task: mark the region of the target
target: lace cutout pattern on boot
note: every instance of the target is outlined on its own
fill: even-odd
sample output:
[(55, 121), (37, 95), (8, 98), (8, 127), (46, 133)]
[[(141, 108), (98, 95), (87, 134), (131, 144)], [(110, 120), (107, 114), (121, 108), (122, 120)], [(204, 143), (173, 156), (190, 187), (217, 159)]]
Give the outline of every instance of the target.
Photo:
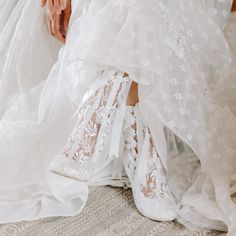
[(129, 78), (120, 73), (115, 73), (112, 78), (107, 80), (105, 84), (98, 89), (94, 93), (88, 92), (92, 95), (82, 104), (78, 110), (78, 121), (64, 149), (64, 152), (55, 159), (50, 168), (52, 172), (83, 181), (88, 181), (95, 168), (95, 164), (97, 161), (101, 162), (103, 157), (107, 158), (109, 150), (109, 145), (111, 141), (111, 135), (115, 117), (121, 103), (124, 103), (126, 98), (124, 94), (128, 90), (131, 83)]
[(146, 164), (147, 172), (145, 178), (144, 184), (140, 184), (140, 188), (145, 197), (147, 197), (153, 199), (153, 198), (166, 197), (172, 196), (170, 192), (167, 184), (167, 180), (165, 171), (155, 147), (154, 146), (151, 138), (149, 129), (146, 129), (146, 132), (149, 132), (149, 137), (150, 137), (148, 146), (149, 153)]
[(136, 161), (138, 153), (137, 140), (137, 134), (136, 129), (137, 131), (136, 124), (136, 118), (134, 114), (134, 107), (132, 106), (127, 106), (126, 111), (126, 113), (124, 125), (124, 141), (125, 143), (124, 148), (124, 156), (123, 161), (125, 169), (131, 183), (134, 177), (134, 175), (136, 168)]
[[(142, 116), (139, 110), (139, 103), (135, 107), (126, 109), (127, 110), (125, 122), (125, 128), (126, 150), (124, 158), (124, 165), (128, 176), (130, 180), (135, 202), (138, 209), (145, 216), (154, 220), (173, 220), (176, 216), (178, 206), (177, 206), (175, 198), (170, 191), (168, 187), (166, 172), (163, 166), (160, 158), (154, 145), (149, 129), (142, 119)], [(130, 112), (131, 108), (132, 112)]]

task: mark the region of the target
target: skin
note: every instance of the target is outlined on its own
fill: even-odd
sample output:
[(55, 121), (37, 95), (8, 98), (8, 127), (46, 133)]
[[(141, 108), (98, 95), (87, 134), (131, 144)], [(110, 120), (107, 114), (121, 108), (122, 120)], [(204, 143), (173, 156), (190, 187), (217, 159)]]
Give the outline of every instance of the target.
[(52, 10), (56, 12), (58, 14), (62, 13), (60, 12), (66, 9), (67, 3), (70, 0), (41, 0), (41, 5), (44, 7), (47, 3), (48, 2), (50, 1), (53, 6), (53, 9)]
[(68, 29), (69, 21), (71, 13), (71, 1), (69, 0), (41, 0), (41, 5), (46, 8), (46, 21), (49, 32), (49, 33), (63, 43), (65, 43), (66, 39), (66, 34)]
[[(46, 7), (46, 19), (48, 28), (51, 35), (52, 35), (62, 42), (65, 43), (66, 38), (65, 35), (67, 31), (71, 12), (71, 1), (69, 0), (40, 0), (43, 7)], [(236, 11), (236, 0), (233, 0), (233, 4), (232, 11)], [(61, 18), (60, 18), (63, 13), (63, 17), (62, 30), (61, 27)]]
[[(135, 104), (139, 102), (138, 91), (138, 83), (137, 83), (133, 81), (131, 84), (130, 90), (127, 98), (126, 104), (129, 106), (135, 106)], [(125, 77), (123, 78), (130, 76), (126, 73), (125, 72), (123, 77)]]
[[(49, 32), (52, 35), (62, 42), (65, 43), (66, 39), (66, 33), (68, 29), (69, 21), (71, 13), (71, 1), (69, 0), (41, 0), (41, 5), (46, 8), (46, 20)], [(137, 103), (139, 102), (138, 93), (138, 85), (136, 82), (132, 82), (130, 90), (128, 96), (127, 101), (127, 105), (133, 106)], [(234, 0), (233, 3), (232, 11), (236, 11), (236, 0)], [(61, 17), (63, 16), (62, 27), (61, 24)], [(125, 77), (129, 76), (125, 72), (124, 77)]]
[(233, 3), (232, 11), (236, 11), (236, 0), (234, 0)]
[[(71, 1), (69, 0), (41, 0), (41, 5), (46, 8), (46, 20), (48, 29), (51, 35), (52, 35), (62, 42), (65, 43), (66, 39), (66, 33), (68, 29), (69, 21), (71, 13)], [(128, 96), (127, 101), (127, 105), (134, 106), (139, 101), (138, 94), (138, 85), (136, 82), (132, 82), (130, 90)], [(62, 26), (61, 28), (61, 17), (63, 17)], [(125, 72), (124, 77), (125, 77), (129, 76)]]

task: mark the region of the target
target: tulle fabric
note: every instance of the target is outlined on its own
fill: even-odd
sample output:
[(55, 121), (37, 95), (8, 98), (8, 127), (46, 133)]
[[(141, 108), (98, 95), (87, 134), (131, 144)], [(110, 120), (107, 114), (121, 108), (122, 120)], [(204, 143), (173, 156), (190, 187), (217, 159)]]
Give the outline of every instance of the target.
[[(193, 227), (198, 226), (223, 230), (228, 226), (230, 232), (235, 232), (236, 207), (235, 202), (235, 153), (236, 134), (235, 97), (228, 98), (227, 87), (232, 89), (236, 79), (234, 70), (235, 60), (231, 46), (225, 36), (225, 27), (228, 20), (231, 5), (231, 1), (157, 1), (116, 1), (109, 0), (105, 1), (92, 1), (88, 11), (84, 16), (73, 24), (65, 50), (65, 60), (70, 61), (80, 60), (93, 67), (112, 67), (128, 73), (132, 79), (139, 83), (139, 90), (140, 106), (143, 114), (152, 131), (156, 145), (164, 163), (169, 172), (170, 183), (174, 192), (178, 196), (182, 205), (179, 215), (179, 221)], [(167, 150), (165, 153), (166, 145), (170, 148), (176, 147), (176, 151)], [(174, 134), (180, 138), (172, 137), (175, 145), (170, 143), (170, 138)], [(162, 140), (165, 134), (169, 139)], [(181, 172), (186, 169), (185, 177)], [(163, 131), (165, 126), (168, 131)]]
[[(7, 19), (3, 31), (0, 45), (1, 59), (2, 63), (0, 67), (0, 153), (0, 224), (25, 220), (30, 220), (53, 216), (71, 216), (79, 213), (86, 204), (88, 196), (88, 184), (55, 175), (49, 171), (49, 165), (56, 155), (62, 151), (67, 140), (76, 123), (74, 116), (85, 92), (87, 92), (92, 82), (96, 81), (101, 72), (101, 68), (89, 68), (79, 61), (67, 63), (63, 58), (63, 48), (59, 50), (61, 46), (48, 34), (44, 20), (44, 12), (41, 8), (39, 2), (28, 0), (18, 0), (14, 8), (9, 2), (9, 9), (5, 6), (11, 14)], [(115, 186), (121, 186), (127, 183), (127, 176), (119, 180), (110, 178), (115, 171), (112, 163), (99, 170), (91, 181), (90, 185), (100, 185), (109, 184)], [(73, 13), (71, 19), (71, 24), (86, 11), (89, 1), (73, 1)]]
[[(59, 47), (44, 32), (43, 16), (38, 2), (18, 0), (11, 16), (5, 20), (7, 27), (1, 27), (0, 32), (7, 31), (0, 45), (1, 60), (0, 75), (0, 163), (0, 222), (7, 222), (44, 217), (54, 215), (72, 215), (78, 213), (86, 203), (88, 192), (88, 185), (48, 173), (48, 166), (57, 153), (61, 151), (75, 123), (72, 117), (86, 92), (96, 83), (102, 70), (117, 70), (127, 72), (131, 78), (139, 83), (140, 108), (150, 128), (159, 154), (169, 173), (169, 184), (182, 206), (180, 210), (178, 220), (189, 227), (196, 228), (200, 227), (223, 230), (229, 229), (229, 234), (234, 236), (236, 228), (235, 194), (236, 190), (236, 154), (235, 146), (236, 142), (235, 83), (236, 78), (233, 69), (236, 52), (235, 46), (236, 24), (233, 15), (229, 25), (228, 20), (231, 0), (217, 1), (198, 1), (188, 0), (184, 2), (169, 0), (161, 1), (143, 0), (131, 0), (125, 1), (103, 0), (97, 1), (74, 0), (70, 28), (66, 45), (60, 51), (59, 58), (47, 78), (47, 74), (55, 59)], [(92, 178), (91, 185), (111, 184), (120, 186), (125, 183), (124, 179), (115, 182), (111, 176), (114, 167), (109, 166)], [(3, 6), (12, 11), (12, 6), (7, 7)]]
[[(63, 146), (73, 126), (70, 120), (75, 110), (74, 106), (65, 95), (63, 101), (53, 105), (54, 97), (63, 97), (63, 91), (58, 92), (57, 85), (59, 74), (60, 62), (56, 63), (51, 72), (50, 71), (57, 58), (61, 45), (48, 34), (44, 20), (44, 12), (40, 6), (40, 1), (19, 0), (17, 1), (4, 1), (3, 13), (0, 18), (4, 20), (4, 24), (1, 28), (0, 58), (1, 62), (0, 69), (0, 160), (0, 222), (5, 223), (24, 220), (29, 220), (58, 215), (72, 215), (78, 213), (83, 207), (87, 199), (88, 189), (86, 184), (50, 175), (48, 168), (50, 162), (56, 154)], [(49, 122), (49, 117), (40, 120), (40, 114), (45, 110), (50, 113), (54, 107), (62, 108), (59, 113), (53, 114), (58, 118), (58, 123), (53, 123), (53, 117)], [(61, 130), (58, 129), (60, 123)], [(46, 89), (48, 93), (44, 94)]]

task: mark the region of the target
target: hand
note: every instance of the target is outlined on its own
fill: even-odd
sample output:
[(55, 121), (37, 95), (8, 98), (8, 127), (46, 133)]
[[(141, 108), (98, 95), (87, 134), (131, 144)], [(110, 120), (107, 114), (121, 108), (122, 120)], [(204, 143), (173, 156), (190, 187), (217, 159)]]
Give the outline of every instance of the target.
[(54, 6), (53, 7), (53, 9), (51, 10), (56, 11), (57, 14), (61, 14), (62, 11), (66, 9), (67, 4), (68, 0), (41, 0), (41, 4), (43, 8), (45, 6), (47, 2), (50, 2), (50, 5)]
[(65, 10), (67, 6), (67, 2), (70, 2), (66, 0), (54, 0), (54, 7), (57, 14), (59, 14), (64, 10)]
[(68, 29), (71, 13), (71, 0), (68, 0), (65, 8), (62, 12), (62, 23), (61, 21), (62, 25), (61, 23), (62, 27), (62, 33), (64, 34), (65, 38), (68, 30)]
[(49, 32), (52, 35), (62, 42), (65, 43), (67, 30), (68, 30), (69, 21), (71, 13), (71, 2), (70, 0), (66, 1), (67, 3), (65, 8), (60, 14), (60, 15), (56, 13), (52, 0), (42, 0), (42, 4), (44, 3), (43, 1), (46, 1), (46, 20)]

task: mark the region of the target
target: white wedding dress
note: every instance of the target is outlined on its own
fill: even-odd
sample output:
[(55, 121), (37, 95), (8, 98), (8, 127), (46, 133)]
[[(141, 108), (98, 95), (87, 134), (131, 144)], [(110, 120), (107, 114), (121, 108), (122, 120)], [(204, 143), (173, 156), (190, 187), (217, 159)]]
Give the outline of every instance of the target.
[[(199, 227), (229, 231), (229, 235), (236, 235), (236, 77), (235, 68), (236, 42), (236, 15), (229, 16), (232, 1), (228, 0), (188, 0), (183, 2), (170, 0), (119, 0), (73, 0), (71, 22), (66, 44), (59, 52), (60, 45), (48, 35), (45, 27), (43, 12), (38, 1), (20, 0), (11, 2), (2, 1), (3, 9), (0, 13), (0, 63), (0, 222), (4, 223), (53, 216), (75, 215), (80, 212), (86, 203), (88, 195), (88, 185), (99, 185), (108, 184), (120, 187), (130, 183), (120, 165), (118, 153), (104, 163), (98, 163), (95, 174), (88, 184), (54, 174), (49, 172), (49, 165), (56, 155), (61, 152), (76, 122), (75, 115), (78, 107), (88, 95), (88, 91), (95, 88), (115, 71), (127, 72), (131, 79), (139, 83), (140, 109), (151, 131), (156, 147), (164, 165), (168, 171), (169, 187), (176, 197), (181, 207), (178, 213), (178, 220), (189, 227), (195, 228)], [(57, 62), (55, 57), (59, 51)]]

